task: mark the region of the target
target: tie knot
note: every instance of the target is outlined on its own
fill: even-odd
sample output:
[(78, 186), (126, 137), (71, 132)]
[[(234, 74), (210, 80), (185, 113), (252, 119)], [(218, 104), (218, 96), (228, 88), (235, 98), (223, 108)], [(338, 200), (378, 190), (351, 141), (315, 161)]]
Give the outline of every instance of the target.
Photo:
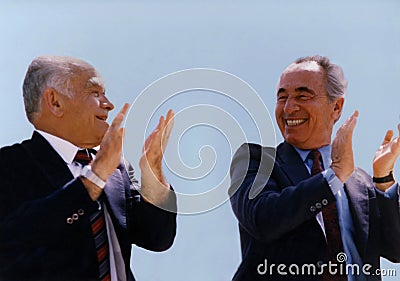
[(321, 157), (321, 153), (316, 149), (312, 150), (311, 150), (308, 157), (313, 161), (312, 167), (311, 170), (311, 175), (314, 175), (319, 173), (323, 171), (321, 164), (322, 161)]
[(90, 155), (90, 150), (86, 149), (81, 149), (83, 150), (78, 150), (73, 161), (77, 162), (83, 165), (83, 166), (87, 165), (91, 162), (92, 158), (91, 153)]

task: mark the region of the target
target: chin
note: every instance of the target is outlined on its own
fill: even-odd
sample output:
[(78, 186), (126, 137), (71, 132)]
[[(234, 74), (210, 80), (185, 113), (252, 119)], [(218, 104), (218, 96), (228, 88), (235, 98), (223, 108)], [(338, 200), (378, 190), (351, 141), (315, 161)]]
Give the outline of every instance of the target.
[(106, 126), (105, 126), (101, 128), (98, 130), (98, 134), (101, 140), (103, 138), (109, 127), (108, 125)]
[(100, 145), (105, 134), (105, 132), (102, 132), (94, 136), (93, 137), (93, 142), (92, 142), (94, 146), (94, 147)]
[(103, 136), (104, 138), (105, 133), (104, 133), (100, 135), (99, 136), (96, 140), (96, 141), (98, 144), (98, 145), (102, 142)]
[(305, 149), (301, 146), (303, 146), (302, 142), (301, 142), (298, 140), (292, 137), (284, 137), (285, 141), (290, 144), (298, 148), (303, 149)]

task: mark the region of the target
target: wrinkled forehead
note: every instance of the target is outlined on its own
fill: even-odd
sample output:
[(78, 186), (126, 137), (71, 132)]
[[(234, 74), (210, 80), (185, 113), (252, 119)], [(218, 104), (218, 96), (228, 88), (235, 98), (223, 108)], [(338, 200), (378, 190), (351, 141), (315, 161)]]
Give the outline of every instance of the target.
[(294, 63), (288, 66), (283, 72), (279, 79), (276, 87), (278, 91), (290, 89), (295, 89), (303, 87), (308, 88), (320, 88), (320, 90), (324, 89), (325, 85), (325, 77), (324, 72), (322, 67), (312, 60), (311, 62)]
[(105, 83), (103, 78), (101, 75), (94, 67), (90, 66), (80, 66), (75, 68), (73, 77), (71, 79), (81, 87), (85, 88), (96, 87), (101, 87), (104, 91), (105, 87)]

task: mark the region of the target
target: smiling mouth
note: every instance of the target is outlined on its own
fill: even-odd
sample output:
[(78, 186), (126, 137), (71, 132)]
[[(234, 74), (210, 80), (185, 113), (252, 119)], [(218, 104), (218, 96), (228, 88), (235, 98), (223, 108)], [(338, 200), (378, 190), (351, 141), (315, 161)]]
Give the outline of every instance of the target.
[(286, 119), (285, 122), (286, 125), (289, 126), (298, 126), (306, 122), (308, 120), (306, 119)]
[(107, 120), (107, 116), (96, 116), (96, 118), (102, 121), (106, 121)]

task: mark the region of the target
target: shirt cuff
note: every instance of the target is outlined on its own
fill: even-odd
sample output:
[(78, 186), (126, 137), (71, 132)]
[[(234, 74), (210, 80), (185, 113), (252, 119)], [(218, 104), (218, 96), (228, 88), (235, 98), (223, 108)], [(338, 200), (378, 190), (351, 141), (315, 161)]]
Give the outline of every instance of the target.
[(330, 168), (321, 172), (330, 187), (333, 194), (336, 195), (338, 192), (344, 185), (340, 180), (335, 174), (333, 170)]
[(398, 197), (397, 196), (399, 193), (398, 183), (396, 181), (393, 185), (384, 192), (380, 190), (377, 188), (375, 188), (376, 192), (380, 193), (382, 195), (386, 198), (394, 200)]

